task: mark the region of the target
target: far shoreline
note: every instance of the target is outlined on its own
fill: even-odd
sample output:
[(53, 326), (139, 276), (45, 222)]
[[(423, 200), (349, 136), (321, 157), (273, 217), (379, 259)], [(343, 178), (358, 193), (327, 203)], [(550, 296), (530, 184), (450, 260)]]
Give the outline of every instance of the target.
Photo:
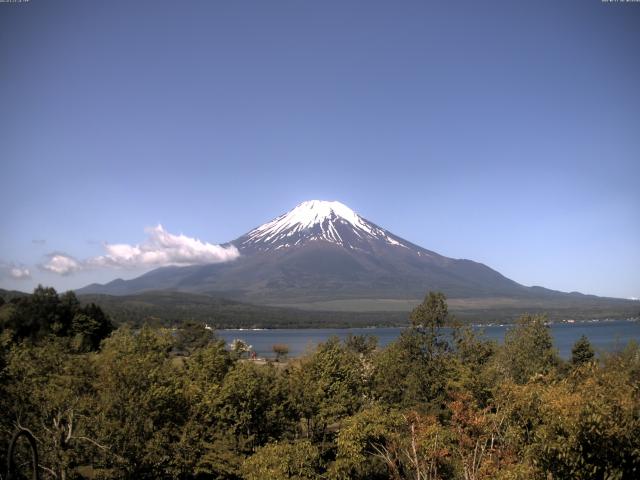
[[(266, 327), (248, 328), (244, 327), (232, 328), (215, 328), (211, 327), (213, 331), (226, 331), (231, 332), (236, 331), (240, 332), (245, 331), (249, 332), (270, 331), (278, 331), (319, 330), (349, 330), (356, 329), (360, 330), (371, 329), (386, 329), (409, 328), (409, 325), (372, 325), (370, 326), (319, 327), (315, 326), (309, 327), (302, 326), (296, 327)], [(572, 319), (562, 320), (552, 320), (545, 323), (549, 326), (554, 325), (571, 325), (592, 324), (618, 322), (640, 322), (640, 317), (614, 318), (607, 317), (602, 319), (584, 319), (576, 320)], [(517, 321), (498, 323), (493, 322), (489, 323), (461, 323), (460, 326), (469, 326), (473, 328), (494, 327), (508, 327), (516, 325)], [(454, 325), (445, 325), (444, 329), (453, 329)]]

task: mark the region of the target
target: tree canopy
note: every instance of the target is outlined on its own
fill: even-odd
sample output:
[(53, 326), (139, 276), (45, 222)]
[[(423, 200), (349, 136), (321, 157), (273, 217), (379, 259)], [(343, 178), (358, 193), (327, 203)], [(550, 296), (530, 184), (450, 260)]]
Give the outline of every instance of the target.
[[(16, 428), (27, 428), (35, 436), (40, 456), (39, 467), (42, 479), (293, 479), (366, 480), (431, 479), (636, 479), (640, 466), (640, 346), (632, 342), (620, 351), (596, 356), (586, 337), (578, 340), (568, 363), (557, 356), (544, 316), (523, 315), (501, 344), (487, 341), (478, 331), (455, 325), (453, 335), (444, 333), (441, 327), (452, 322), (443, 295), (429, 294), (413, 314), (400, 338), (381, 349), (370, 337), (331, 338), (300, 358), (277, 362), (256, 361), (241, 355), (245, 349), (229, 347), (201, 324), (188, 323), (174, 330), (146, 326), (134, 329), (124, 326), (112, 331), (109, 320), (96, 306), (80, 304), (73, 294), (58, 295), (53, 289), (39, 287), (33, 296), (5, 302), (0, 308), (0, 444), (6, 445)], [(5, 450), (0, 447), (0, 463), (6, 465)]]

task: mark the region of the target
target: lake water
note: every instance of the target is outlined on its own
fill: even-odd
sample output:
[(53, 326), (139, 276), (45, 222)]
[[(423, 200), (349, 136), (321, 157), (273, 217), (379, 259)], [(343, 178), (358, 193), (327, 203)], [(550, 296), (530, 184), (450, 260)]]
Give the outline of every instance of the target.
[[(234, 339), (239, 338), (250, 344), (259, 357), (274, 358), (272, 346), (277, 343), (289, 345), (289, 357), (296, 357), (314, 349), (318, 344), (325, 341), (332, 336), (337, 336), (343, 340), (349, 335), (373, 335), (377, 337), (379, 346), (384, 346), (397, 338), (403, 329), (398, 327), (379, 328), (311, 329), (220, 330), (215, 333), (228, 344)], [(582, 334), (586, 335), (597, 352), (610, 351), (621, 348), (633, 339), (640, 342), (640, 322), (636, 320), (609, 320), (596, 322), (556, 323), (550, 326), (556, 347), (563, 358), (570, 358), (572, 345)], [(494, 325), (490, 326), (473, 327), (484, 332), (484, 337), (502, 342), (506, 330), (513, 326)]]

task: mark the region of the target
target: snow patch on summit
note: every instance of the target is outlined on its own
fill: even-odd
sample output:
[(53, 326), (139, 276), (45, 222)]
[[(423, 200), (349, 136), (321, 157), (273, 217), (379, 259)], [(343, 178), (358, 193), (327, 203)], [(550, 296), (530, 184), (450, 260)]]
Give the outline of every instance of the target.
[(300, 204), (290, 211), (265, 224), (254, 229), (247, 234), (247, 238), (242, 243), (246, 245), (260, 245), (262, 249), (278, 249), (300, 244), (304, 240), (321, 240), (355, 249), (352, 241), (343, 237), (346, 232), (345, 228), (359, 240), (365, 241), (374, 239), (381, 240), (390, 245), (408, 248), (408, 246), (393, 238), (384, 230), (368, 222), (347, 206), (337, 201), (310, 200)]

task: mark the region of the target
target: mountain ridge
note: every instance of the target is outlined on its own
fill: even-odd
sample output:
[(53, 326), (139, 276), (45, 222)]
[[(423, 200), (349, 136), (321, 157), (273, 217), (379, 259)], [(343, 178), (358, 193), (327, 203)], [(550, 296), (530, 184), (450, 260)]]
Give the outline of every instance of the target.
[(265, 305), (290, 304), (355, 299), (382, 299), (413, 300), (421, 297), (429, 290), (443, 291), (449, 298), (493, 298), (542, 299), (577, 298), (575, 294), (556, 291), (540, 287), (525, 287), (483, 264), (472, 260), (449, 258), (410, 242), (364, 218), (342, 203), (334, 201), (309, 200), (224, 245), (235, 245), (241, 255), (231, 262), (202, 265), (161, 267), (130, 280), (117, 279), (104, 285), (93, 284), (76, 291), (81, 294), (131, 295), (153, 290), (170, 290), (190, 293), (224, 295), (231, 299)]

